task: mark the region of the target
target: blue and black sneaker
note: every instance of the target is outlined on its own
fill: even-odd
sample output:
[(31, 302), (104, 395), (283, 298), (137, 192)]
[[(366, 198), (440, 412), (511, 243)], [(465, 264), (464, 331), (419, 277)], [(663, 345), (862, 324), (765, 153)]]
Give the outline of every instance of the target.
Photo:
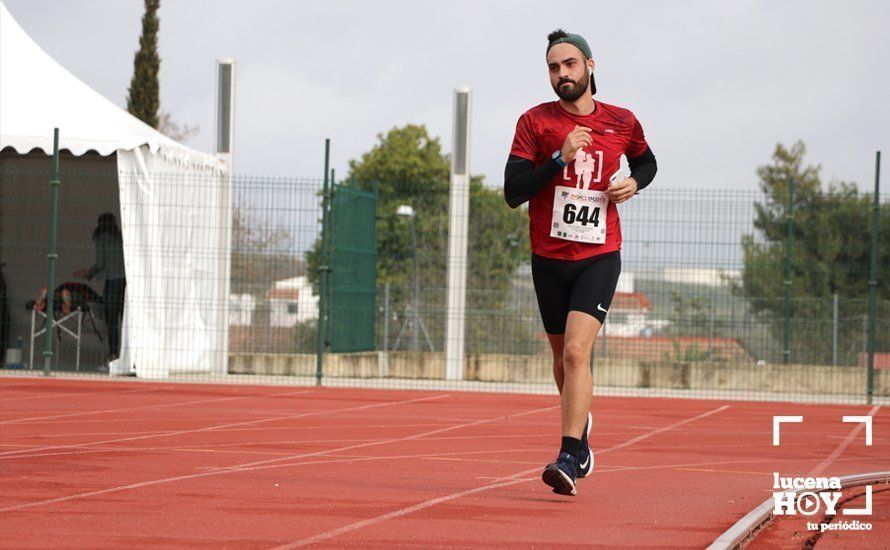
[(542, 475), (542, 480), (548, 485), (552, 487), (554, 493), (565, 495), (576, 495), (575, 482), (577, 475), (578, 459), (570, 453), (565, 452), (561, 452), (555, 462), (547, 465)]
[(593, 468), (594, 460), (592, 451), (589, 445), (588, 439), (592, 426), (592, 417), (591, 413), (588, 413), (587, 423), (582, 433), (581, 444), (581, 450), (578, 457), (578, 472), (577, 477), (582, 478), (587, 476)]

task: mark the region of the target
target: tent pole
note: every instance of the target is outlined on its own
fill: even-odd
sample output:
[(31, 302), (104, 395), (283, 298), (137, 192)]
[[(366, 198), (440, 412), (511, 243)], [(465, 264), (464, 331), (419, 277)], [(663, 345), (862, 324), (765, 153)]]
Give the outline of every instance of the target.
[(53, 322), (55, 261), (57, 257), (56, 248), (57, 217), (58, 211), (59, 163), (59, 129), (54, 127), (53, 144), (52, 178), (50, 182), (51, 202), (50, 250), (47, 256), (49, 262), (45, 329), (46, 335), (44, 355), (44, 376), (50, 376), (51, 362), (53, 356), (52, 345), (52, 328)]

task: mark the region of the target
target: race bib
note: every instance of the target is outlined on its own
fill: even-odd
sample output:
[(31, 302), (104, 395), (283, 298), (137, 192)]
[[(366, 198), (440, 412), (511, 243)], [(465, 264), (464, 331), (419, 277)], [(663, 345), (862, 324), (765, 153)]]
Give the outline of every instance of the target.
[(606, 237), (606, 228), (608, 197), (605, 192), (580, 189), (572, 187), (556, 186), (555, 192), (550, 236), (566, 240), (585, 243), (604, 244)]

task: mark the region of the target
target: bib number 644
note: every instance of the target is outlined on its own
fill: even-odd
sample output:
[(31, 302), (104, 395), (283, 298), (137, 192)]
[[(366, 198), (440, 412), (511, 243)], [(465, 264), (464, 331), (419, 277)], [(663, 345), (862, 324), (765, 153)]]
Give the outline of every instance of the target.
[(595, 227), (599, 227), (600, 207), (590, 207), (586, 205), (579, 207), (573, 203), (567, 203), (564, 208), (563, 217), (564, 223), (571, 225), (577, 222), (584, 226), (591, 224)]

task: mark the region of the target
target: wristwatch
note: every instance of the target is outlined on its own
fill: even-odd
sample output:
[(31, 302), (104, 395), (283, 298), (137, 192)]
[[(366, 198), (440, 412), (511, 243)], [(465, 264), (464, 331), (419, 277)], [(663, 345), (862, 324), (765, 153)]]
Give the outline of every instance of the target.
[(561, 149), (556, 149), (558, 150), (554, 151), (551, 157), (560, 167), (565, 167), (567, 164), (564, 160), (562, 156)]

